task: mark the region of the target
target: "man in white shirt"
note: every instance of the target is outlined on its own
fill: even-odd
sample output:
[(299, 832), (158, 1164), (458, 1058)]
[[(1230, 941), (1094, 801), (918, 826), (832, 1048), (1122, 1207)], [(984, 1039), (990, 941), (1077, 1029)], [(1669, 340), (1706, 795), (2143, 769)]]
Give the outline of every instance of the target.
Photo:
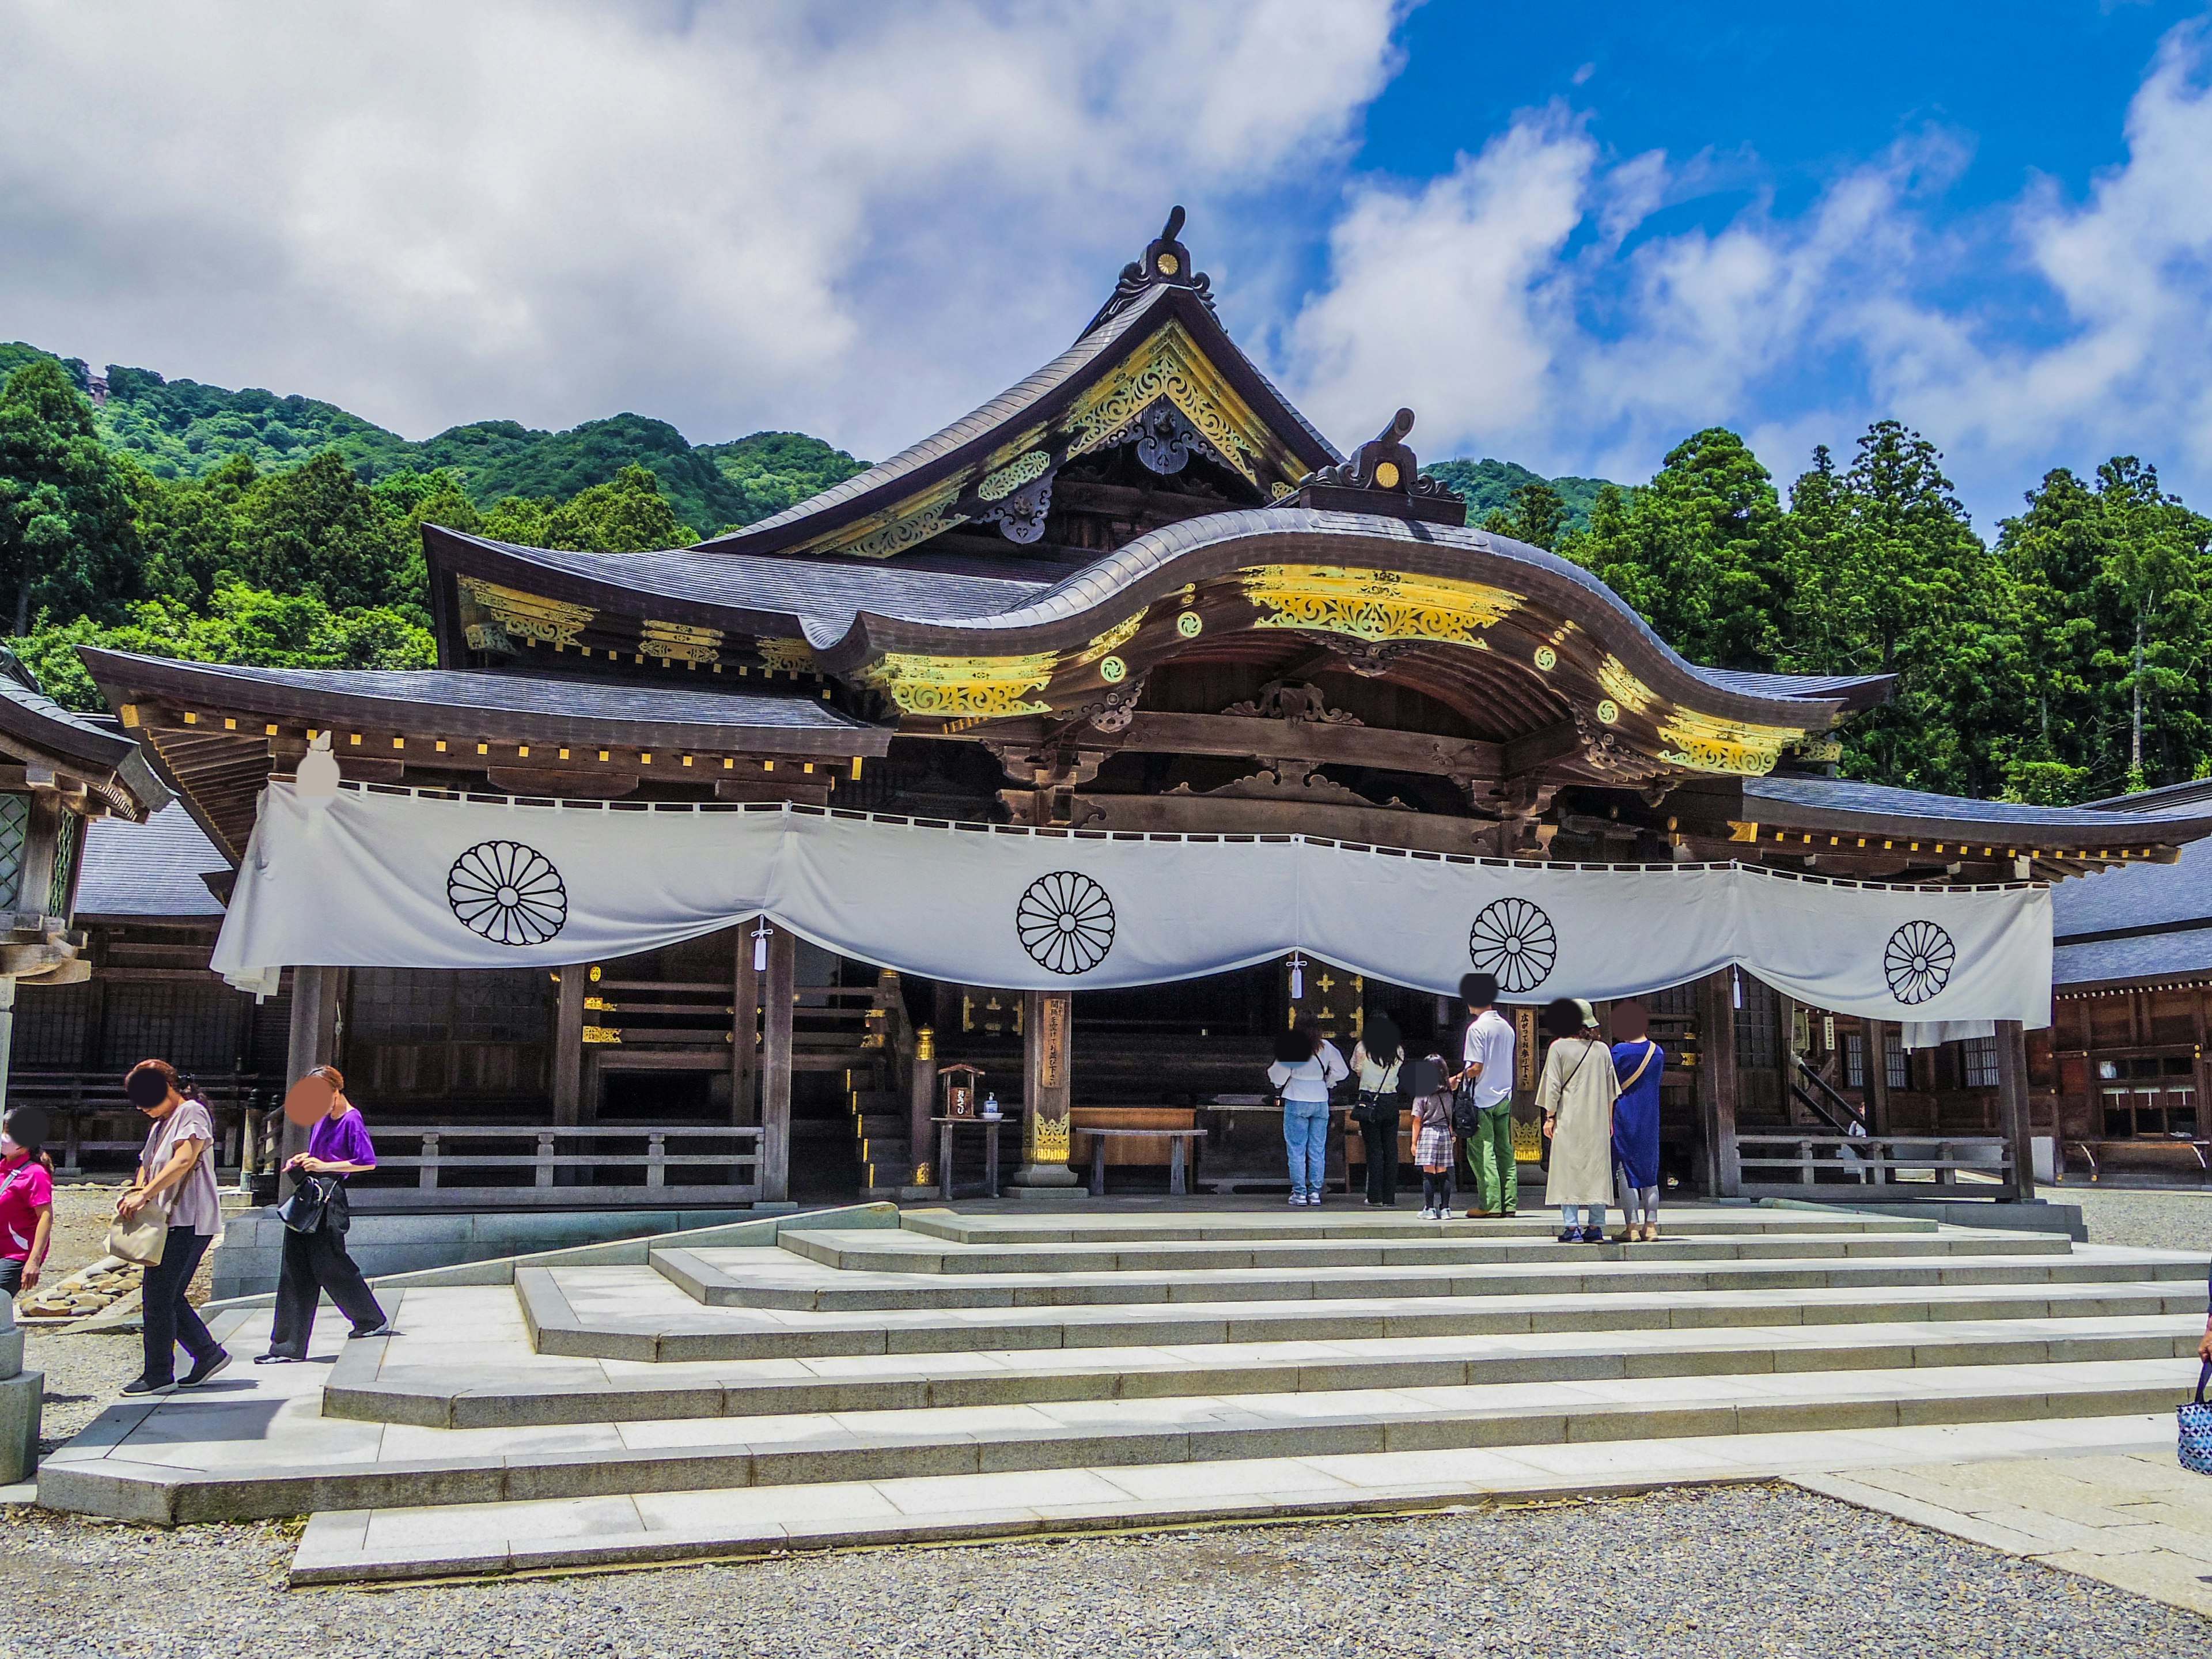
[(1472, 1018), (1465, 1033), (1462, 1070), (1451, 1079), (1455, 1085), (1469, 1085), (1481, 1128), (1467, 1144), (1467, 1155), (1476, 1188), (1476, 1205), (1466, 1212), (1470, 1218), (1517, 1213), (1517, 1165), (1513, 1147), (1511, 1100), (1515, 1068), (1515, 1035), (1511, 1023), (1495, 1007), (1498, 985), (1493, 975), (1477, 972), (1463, 975), (1459, 990)]

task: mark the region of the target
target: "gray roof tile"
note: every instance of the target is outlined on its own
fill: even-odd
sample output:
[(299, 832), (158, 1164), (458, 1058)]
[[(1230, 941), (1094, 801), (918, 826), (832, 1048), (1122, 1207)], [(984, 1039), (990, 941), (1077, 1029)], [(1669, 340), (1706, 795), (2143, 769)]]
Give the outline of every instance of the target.
[(2137, 836), (2160, 840), (2158, 821), (2136, 815), (1973, 799), (1901, 789), (1850, 780), (1798, 775), (1775, 775), (1745, 781), (1746, 799), (1762, 799), (1823, 810), (1905, 817), (1939, 818), (1964, 823), (2051, 826), (2109, 833), (2116, 841)]
[(224, 910), (201, 878), (204, 873), (225, 873), (231, 868), (182, 805), (172, 803), (142, 825), (113, 817), (93, 820), (87, 833), (75, 911), (82, 918), (136, 917), (186, 919), (219, 918)]
[(2116, 980), (2193, 976), (2212, 972), (2212, 927), (2197, 927), (2185, 930), (2074, 945), (2059, 944), (2054, 950), (2053, 983), (2061, 988)]

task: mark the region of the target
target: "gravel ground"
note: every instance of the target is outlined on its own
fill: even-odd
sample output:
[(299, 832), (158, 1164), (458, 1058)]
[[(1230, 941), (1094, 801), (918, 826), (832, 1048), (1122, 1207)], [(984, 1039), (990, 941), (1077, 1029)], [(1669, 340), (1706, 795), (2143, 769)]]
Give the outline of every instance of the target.
[(0, 1603), (0, 1652), (222, 1659), (328, 1647), (353, 1657), (499, 1655), (668, 1659), (674, 1656), (1106, 1656), (1522, 1655), (1637, 1656), (1638, 1659), (1784, 1654), (1808, 1659), (2002, 1653), (2007, 1659), (2206, 1652), (2212, 1621), (1782, 1486), (1657, 1494), (1643, 1500), (1155, 1536), (787, 1559), (754, 1564), (391, 1590), (289, 1592), (279, 1587), (293, 1537), (281, 1524), (154, 1531), (14, 1510), (0, 1531), (0, 1570), (27, 1592)]
[(2070, 1185), (2039, 1189), (2040, 1194), (2055, 1203), (2080, 1205), (2091, 1243), (2129, 1247), (2188, 1249), (2212, 1257), (2212, 1191), (2179, 1189), (2137, 1189)]
[(143, 1348), (138, 1332), (66, 1334), (26, 1330), (24, 1369), (44, 1374), (40, 1455), (45, 1456), (83, 1430), (141, 1369)]

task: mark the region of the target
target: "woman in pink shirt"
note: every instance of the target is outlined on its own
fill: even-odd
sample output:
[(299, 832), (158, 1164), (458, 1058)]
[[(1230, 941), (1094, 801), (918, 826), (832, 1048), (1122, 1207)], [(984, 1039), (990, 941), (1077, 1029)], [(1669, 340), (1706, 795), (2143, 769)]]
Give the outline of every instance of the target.
[(45, 1127), (42, 1113), (33, 1107), (18, 1107), (0, 1118), (0, 1292), (10, 1297), (37, 1287), (51, 1240), (52, 1189), (51, 1161), (40, 1150)]

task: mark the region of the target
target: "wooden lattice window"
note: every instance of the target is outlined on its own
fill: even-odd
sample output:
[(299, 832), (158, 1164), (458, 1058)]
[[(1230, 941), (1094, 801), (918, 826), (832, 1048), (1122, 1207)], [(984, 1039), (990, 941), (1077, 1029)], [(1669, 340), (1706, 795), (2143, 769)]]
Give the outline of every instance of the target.
[(0, 794), (0, 908), (14, 908), (18, 905), (27, 843), (31, 803), (28, 797), (19, 794)]

